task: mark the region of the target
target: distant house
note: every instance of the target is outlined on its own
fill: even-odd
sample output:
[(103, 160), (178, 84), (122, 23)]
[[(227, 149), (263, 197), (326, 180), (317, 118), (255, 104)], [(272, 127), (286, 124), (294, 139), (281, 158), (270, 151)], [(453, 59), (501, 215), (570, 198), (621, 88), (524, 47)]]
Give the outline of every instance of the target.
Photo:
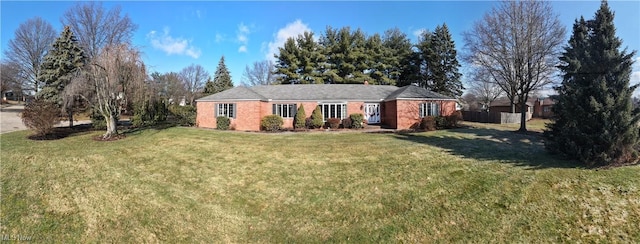
[(406, 129), (416, 125), (423, 116), (451, 115), (456, 109), (456, 100), (452, 98), (415, 86), (408, 86), (400, 87), (384, 85), (340, 84), (309, 84), (307, 85), (277, 85), (269, 86), (237, 87), (196, 100), (197, 108), (197, 114), (196, 123), (198, 127), (216, 128), (216, 117), (223, 116), (231, 118), (231, 127), (240, 130), (256, 131), (260, 129), (260, 121), (262, 117), (273, 114), (280, 115), (284, 120), (284, 128), (292, 128), (295, 115), (300, 106), (304, 106), (307, 117), (311, 116), (313, 110), (319, 106), (321, 110), (325, 121), (330, 118), (343, 119), (354, 113), (362, 113), (369, 124), (378, 124), (387, 128)]
[(534, 108), (534, 112), (533, 116), (535, 117), (544, 118), (549, 118), (553, 115), (552, 108), (555, 104), (557, 102), (553, 99), (549, 98), (539, 98), (535, 101)]
[[(494, 100), (490, 105), (489, 111), (493, 113), (511, 113), (512, 111), (511, 102), (505, 97)], [(526, 107), (527, 120), (530, 120), (533, 116), (533, 108), (535, 104), (536, 99), (531, 98), (525, 103)], [(515, 104), (515, 113), (521, 113), (522, 108), (519, 104)]]

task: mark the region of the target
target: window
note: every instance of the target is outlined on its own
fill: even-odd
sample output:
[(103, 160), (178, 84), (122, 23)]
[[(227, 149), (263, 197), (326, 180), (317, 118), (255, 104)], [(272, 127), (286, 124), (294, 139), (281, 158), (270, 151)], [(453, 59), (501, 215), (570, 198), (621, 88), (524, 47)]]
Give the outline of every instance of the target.
[(297, 111), (297, 107), (296, 104), (273, 104), (272, 107), (272, 114), (278, 115), (282, 117), (283, 118), (294, 118)]
[(544, 106), (543, 108), (543, 112), (547, 113), (550, 112), (551, 112), (551, 107), (549, 106)]
[(346, 104), (344, 103), (327, 103), (323, 104), (320, 104), (321, 109), (323, 116), (324, 121), (325, 121), (330, 118), (337, 118), (342, 119), (346, 118)]
[(235, 118), (236, 111), (236, 107), (234, 103), (230, 103), (228, 104), (217, 104), (216, 109), (216, 113), (215, 111), (216, 117), (224, 116), (223, 117)]
[(430, 103), (423, 103), (419, 105), (420, 112), (419, 110), (420, 117), (433, 116), (439, 116), (440, 108), (439, 104), (432, 102), (428, 102)]

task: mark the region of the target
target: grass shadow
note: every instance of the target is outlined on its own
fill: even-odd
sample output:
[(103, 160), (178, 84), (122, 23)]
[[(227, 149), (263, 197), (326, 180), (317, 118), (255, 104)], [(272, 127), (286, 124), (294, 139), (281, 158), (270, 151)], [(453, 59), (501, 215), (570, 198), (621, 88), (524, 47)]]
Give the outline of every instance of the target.
[(152, 130), (159, 131), (179, 126), (180, 125), (176, 123), (166, 122), (168, 123), (163, 123), (155, 125), (135, 127), (129, 124), (123, 131), (122, 134), (127, 135), (136, 135), (141, 133), (144, 131)]
[(454, 155), (481, 160), (497, 161), (518, 166), (529, 167), (533, 169), (558, 168), (582, 168), (583, 166), (574, 161), (562, 160), (550, 154), (545, 150), (542, 136), (539, 132), (517, 133), (519, 132), (482, 128), (462, 128), (445, 131), (420, 133), (401, 133), (394, 135), (397, 139), (434, 146), (445, 149)]
[(81, 125), (76, 125), (72, 127), (57, 127), (53, 128), (52, 132), (48, 134), (44, 135), (31, 135), (26, 138), (33, 140), (58, 140), (77, 135), (84, 134), (96, 131), (91, 124), (79, 124)]

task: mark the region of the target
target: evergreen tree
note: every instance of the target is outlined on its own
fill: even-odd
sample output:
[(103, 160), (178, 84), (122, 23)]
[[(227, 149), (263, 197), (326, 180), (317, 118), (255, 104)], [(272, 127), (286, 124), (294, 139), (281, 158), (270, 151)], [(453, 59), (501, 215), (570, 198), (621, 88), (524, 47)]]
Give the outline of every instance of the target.
[(213, 81), (212, 82), (211, 77), (209, 77), (205, 84), (203, 92), (204, 97), (215, 93), (214, 91), (216, 90)]
[(321, 51), (322, 49), (314, 39), (313, 37), (313, 33), (309, 32), (304, 32), (304, 34), (298, 36), (297, 41), (298, 52), (297, 53), (296, 58), (299, 62), (299, 68), (298, 73), (299, 79), (299, 83), (304, 84), (323, 84), (323, 78), (320, 72), (320, 66), (324, 61), (324, 56)]
[(295, 39), (290, 37), (287, 40), (282, 48), (279, 48), (279, 54), (275, 55), (276, 60), (276, 73), (279, 74), (277, 80), (282, 84), (291, 84), (300, 82), (299, 72), (299, 68), (300, 62), (298, 59), (299, 48), (296, 45)]
[(369, 57), (367, 61), (369, 69), (368, 75), (372, 79), (368, 82), (374, 84), (390, 85), (394, 85), (395, 81), (386, 73), (389, 68), (392, 57), (391, 58), (392, 53), (390, 49), (386, 48), (383, 44), (382, 38), (377, 33), (367, 39), (366, 48), (368, 58)]
[(218, 64), (214, 77), (212, 84), (207, 89), (207, 83), (205, 86), (205, 92), (212, 94), (216, 93), (221, 92), (228, 89), (233, 88), (233, 83), (228, 69), (226, 66), (224, 56), (222, 56)]
[(409, 85), (416, 80), (416, 75), (419, 71), (418, 66), (414, 65), (415, 55), (417, 53), (412, 50), (413, 46), (407, 36), (397, 28), (386, 30), (383, 39), (384, 39), (383, 44), (386, 49), (390, 51), (390, 54), (387, 61), (388, 67), (385, 73), (391, 80), (395, 80), (395, 85), (400, 86)]
[(457, 59), (457, 53), (454, 42), (445, 23), (441, 26), (437, 26), (434, 32), (425, 32), (422, 42), (417, 45), (421, 53), (424, 66), (423, 76), (424, 86), (433, 91), (445, 95), (453, 97), (458, 97), (462, 95), (463, 86), (461, 80), (462, 75), (459, 71), (460, 64)]
[(342, 78), (337, 73), (337, 62), (335, 62), (337, 59), (335, 51), (338, 45), (338, 34), (337, 29), (334, 29), (328, 26), (325, 31), (324, 35), (319, 38), (319, 43), (323, 48), (324, 63), (320, 66), (321, 70), (320, 73), (322, 74), (324, 82), (331, 84), (342, 83)]
[(314, 128), (321, 128), (324, 124), (323, 117), (320, 106), (316, 106), (316, 108), (312, 111), (311, 120), (311, 127)]
[(294, 128), (296, 129), (305, 128), (306, 124), (306, 113), (302, 104), (301, 103), (298, 109), (294, 118)]
[(557, 104), (553, 108), (554, 116), (553, 121), (545, 132), (546, 149), (576, 159), (590, 166), (615, 165), (637, 162), (638, 158), (636, 148), (639, 142), (639, 125), (640, 115), (633, 111), (631, 96), (637, 86), (630, 86), (630, 78), (633, 52), (620, 51), (621, 40), (615, 36), (615, 28), (613, 22), (614, 15), (610, 10), (606, 2), (602, 2), (600, 9), (596, 13), (594, 20), (586, 21), (582, 18), (574, 23), (572, 35), (560, 59), (562, 63), (559, 67), (563, 74), (563, 82), (557, 89)]
[(53, 44), (51, 49), (45, 57), (42, 67), (38, 76), (38, 80), (44, 84), (43, 89), (36, 94), (37, 98), (46, 100), (54, 103), (65, 112), (68, 114), (70, 126), (73, 126), (73, 114), (74, 98), (73, 94), (69, 95), (64, 95), (64, 90), (74, 77), (76, 77), (86, 62), (86, 58), (82, 49), (81, 49), (75, 36), (67, 25), (63, 31)]

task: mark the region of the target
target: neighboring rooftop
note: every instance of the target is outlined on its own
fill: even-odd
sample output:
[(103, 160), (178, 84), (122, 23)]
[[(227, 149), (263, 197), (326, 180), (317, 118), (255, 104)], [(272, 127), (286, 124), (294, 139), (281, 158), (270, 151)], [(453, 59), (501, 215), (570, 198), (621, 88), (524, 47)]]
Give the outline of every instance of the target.
[(275, 100), (316, 101), (320, 100), (331, 101), (348, 101), (352, 100), (361, 101), (380, 101), (387, 100), (416, 98), (449, 99), (454, 99), (416, 86), (410, 86), (400, 87), (385, 85), (340, 84), (298, 84), (296, 85), (273, 85), (267, 86), (237, 87), (198, 99), (197, 101), (239, 100)]

